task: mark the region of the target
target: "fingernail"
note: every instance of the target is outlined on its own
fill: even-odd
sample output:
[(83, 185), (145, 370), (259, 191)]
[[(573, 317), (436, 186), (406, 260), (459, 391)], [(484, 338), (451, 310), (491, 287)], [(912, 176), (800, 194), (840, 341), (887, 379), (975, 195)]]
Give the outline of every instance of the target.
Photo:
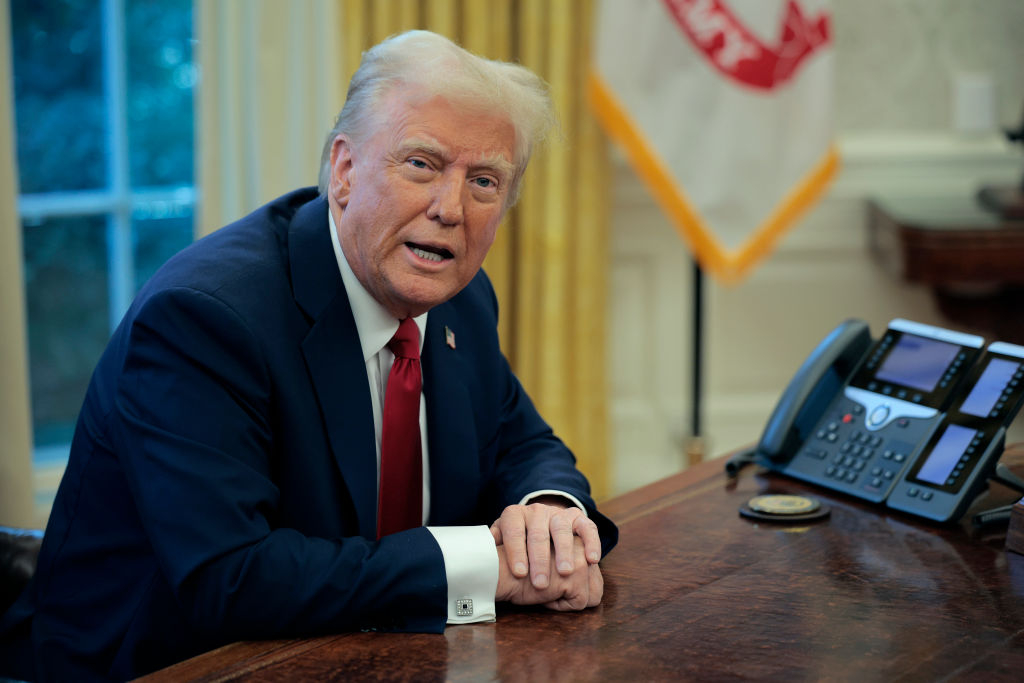
[(598, 552), (594, 551), (595, 552), (591, 552), (588, 556), (590, 560), (591, 561), (596, 563), (600, 560), (600, 556)]
[(564, 561), (559, 564), (559, 572), (570, 572), (572, 569), (571, 563)]
[(527, 568), (525, 564), (521, 562), (516, 562), (514, 568), (514, 573), (521, 576), (527, 574)]
[(535, 578), (534, 582), (536, 586), (541, 587), (545, 587), (548, 582), (547, 576), (544, 574), (538, 574)]

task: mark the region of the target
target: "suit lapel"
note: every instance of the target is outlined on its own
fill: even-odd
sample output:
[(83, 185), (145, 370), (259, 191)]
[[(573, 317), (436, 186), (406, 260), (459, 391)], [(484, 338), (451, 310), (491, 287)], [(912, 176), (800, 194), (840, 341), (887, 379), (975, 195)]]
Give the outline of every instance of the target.
[(452, 303), (446, 303), (431, 310), (428, 317), (422, 356), (424, 394), (427, 406), (428, 440), (429, 445), (431, 506), (429, 523), (442, 525), (458, 523), (465, 520), (475, 509), (480, 476), (473, 406), (465, 379), (469, 370), (465, 354), (471, 350), (458, 348), (452, 349), (446, 344), (445, 327), (457, 332), (460, 322)]
[(306, 205), (296, 214), (289, 231), (290, 268), (296, 301), (312, 321), (312, 326), (301, 346), (327, 429), (331, 449), (355, 506), (360, 534), (368, 539), (376, 536), (377, 487), (376, 450), (371, 402), (360, 342), (349, 302), (342, 283), (329, 232), (326, 200), (319, 199)]
[[(290, 265), (295, 299), (313, 324), (301, 347), (327, 428), (331, 449), (355, 506), (360, 534), (370, 539), (376, 536), (377, 476), (376, 451), (371, 402), (358, 334), (351, 308), (340, 277), (329, 232), (326, 200), (318, 199), (302, 207), (293, 219), (289, 233)], [(468, 519), (476, 508), (480, 476), (473, 405), (465, 380), (472, 371), (466, 355), (473, 349), (448, 347), (445, 337), (445, 326), (457, 332), (461, 326), (468, 330), (473, 321), (461, 321), (455, 306), (450, 301), (430, 310), (422, 356), (424, 395), (427, 402), (431, 501), (430, 524), (453, 524)]]

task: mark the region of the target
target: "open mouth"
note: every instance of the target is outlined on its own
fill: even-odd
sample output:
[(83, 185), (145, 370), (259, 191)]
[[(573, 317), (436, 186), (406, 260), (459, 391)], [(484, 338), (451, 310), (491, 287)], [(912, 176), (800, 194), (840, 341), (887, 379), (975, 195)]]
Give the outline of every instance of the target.
[(452, 253), (446, 249), (417, 244), (410, 242), (405, 242), (406, 246), (415, 254), (419, 257), (423, 259), (436, 262), (440, 262), (455, 257)]

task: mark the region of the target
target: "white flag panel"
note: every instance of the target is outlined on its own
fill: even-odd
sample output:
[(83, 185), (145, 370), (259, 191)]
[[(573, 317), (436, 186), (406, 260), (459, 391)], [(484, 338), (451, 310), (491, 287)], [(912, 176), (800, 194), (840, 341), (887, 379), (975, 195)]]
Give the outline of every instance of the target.
[(839, 163), (832, 142), (832, 38), (827, 2), (814, 0), (602, 0), (599, 11), (591, 89), (592, 100), (602, 124), (621, 145), (706, 269), (724, 281), (737, 281), (766, 254), (804, 208), (820, 195)]

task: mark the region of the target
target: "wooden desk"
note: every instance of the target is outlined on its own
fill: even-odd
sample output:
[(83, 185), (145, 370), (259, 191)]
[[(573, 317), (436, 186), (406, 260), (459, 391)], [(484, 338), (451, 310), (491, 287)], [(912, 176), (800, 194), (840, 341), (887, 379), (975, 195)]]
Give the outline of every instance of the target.
[(973, 329), (986, 336), (1024, 345), (1024, 220), (1007, 220), (980, 206), (973, 197), (953, 197), (939, 198), (876, 198), (868, 201), (868, 231), (871, 251), (889, 272), (905, 281), (923, 284), (932, 288), (939, 308), (953, 322)]
[[(313, 639), (233, 644), (158, 672), (149, 681), (410, 680), (633, 681), (694, 679), (803, 680), (1020, 680), (1024, 667), (1024, 556), (1003, 551), (1005, 529), (986, 535), (971, 534), (969, 525), (941, 528), (750, 468), (729, 483), (719, 458), (606, 503), (602, 509), (621, 525), (621, 542), (602, 564), (607, 588), (602, 606), (582, 613), (562, 614), (531, 610), (501, 609), (497, 623), (448, 628), (444, 634), (341, 634)], [(754, 523), (737, 515), (741, 503), (764, 491), (813, 493), (832, 507), (831, 518), (800, 527)], [(1013, 499), (1004, 489), (994, 489), (989, 504)]]

